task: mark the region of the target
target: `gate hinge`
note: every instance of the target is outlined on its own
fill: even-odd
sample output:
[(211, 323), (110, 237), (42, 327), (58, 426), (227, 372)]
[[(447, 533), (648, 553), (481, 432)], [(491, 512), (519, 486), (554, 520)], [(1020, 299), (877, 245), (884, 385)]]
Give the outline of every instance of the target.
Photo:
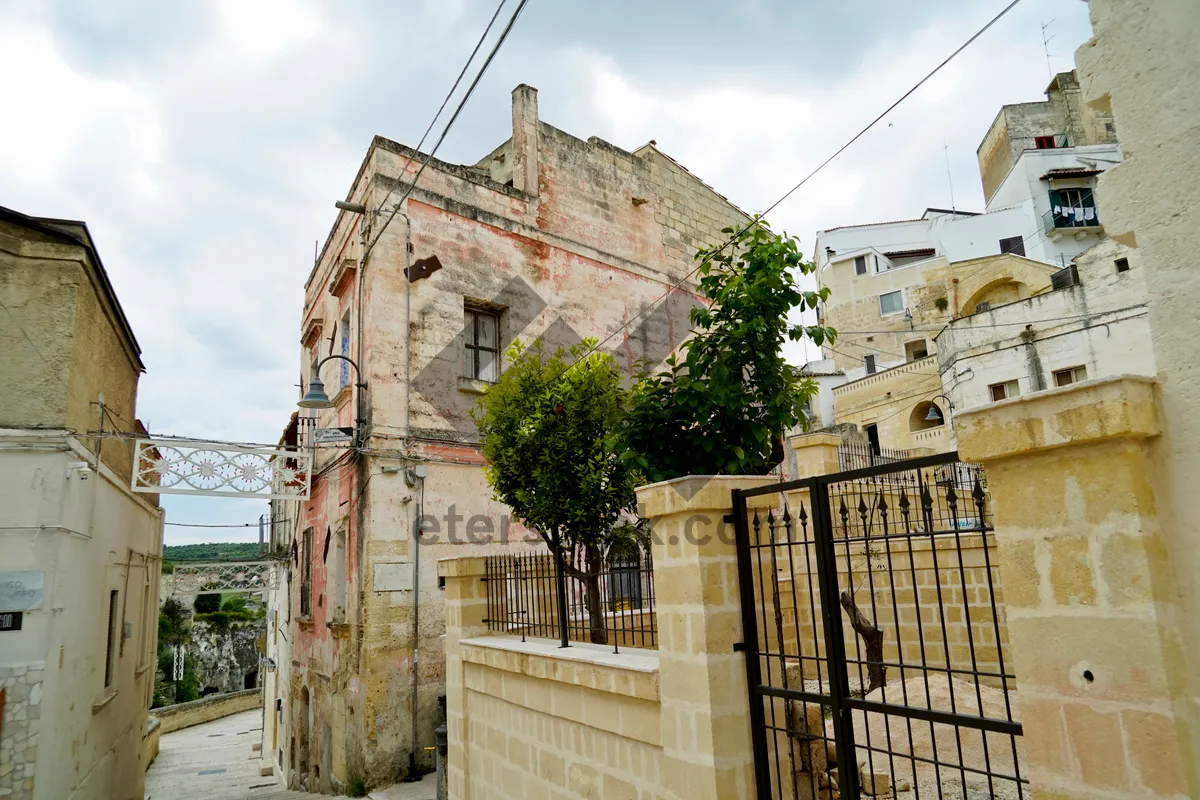
[(745, 649), (745, 642), (737, 642), (733, 644), (733, 652), (743, 652)]

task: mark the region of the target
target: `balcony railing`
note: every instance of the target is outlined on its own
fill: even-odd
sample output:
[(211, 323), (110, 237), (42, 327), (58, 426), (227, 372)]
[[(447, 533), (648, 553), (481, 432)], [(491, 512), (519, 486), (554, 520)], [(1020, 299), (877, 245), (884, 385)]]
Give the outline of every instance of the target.
[(1069, 146), (1067, 135), (1065, 134), (1054, 134), (1041, 136), (1021, 137), (1013, 137), (1009, 140), (1016, 144), (1023, 150), (1063, 149)]
[(1045, 213), (1042, 218), (1045, 232), (1050, 233), (1064, 229), (1097, 227), (1101, 225), (1097, 209), (1093, 206), (1058, 206)]

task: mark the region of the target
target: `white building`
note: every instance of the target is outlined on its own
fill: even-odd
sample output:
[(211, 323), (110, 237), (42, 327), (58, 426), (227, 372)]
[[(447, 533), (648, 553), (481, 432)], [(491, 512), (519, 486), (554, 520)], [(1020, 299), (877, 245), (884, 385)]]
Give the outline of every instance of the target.
[(1096, 378), (1125, 374), (1154, 375), (1156, 370), (1146, 309), (1146, 293), (1139, 252), (1108, 239), (1075, 259), (1075, 269), (1059, 275), (1053, 290), (954, 320), (935, 339), (943, 390), (954, 406), (951, 413), (1053, 387)]
[(145, 433), (134, 415), (141, 354), (84, 223), (32, 218), (0, 207), (0, 330), (0, 489), (0, 688), (4, 692), (0, 725), (0, 797), (11, 800), (142, 800), (146, 762), (143, 744), (155, 679), (163, 515), (156, 495), (131, 492), (132, 442), (86, 435), (100, 427)]
[(1121, 162), (1122, 153), (1110, 115), (1085, 106), (1081, 100), (1075, 72), (1059, 73), (1047, 88), (1047, 100), (1002, 106), (977, 150), (985, 199), (985, 213), (931, 208), (915, 219), (844, 226), (818, 231), (813, 259), (822, 273), (832, 263), (853, 259), (860, 274), (878, 273), (937, 256), (956, 262), (1009, 252), (1062, 267), (1103, 238), (1102, 215), (1092, 195), (1097, 175)]

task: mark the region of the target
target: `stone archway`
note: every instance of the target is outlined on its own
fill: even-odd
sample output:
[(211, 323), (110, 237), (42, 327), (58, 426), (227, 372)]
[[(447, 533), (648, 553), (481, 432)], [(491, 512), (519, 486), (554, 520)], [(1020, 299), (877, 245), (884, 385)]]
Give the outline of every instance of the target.
[[(937, 404), (930, 401), (922, 401), (915, 405), (909, 416), (909, 431), (916, 431), (939, 427), (945, 425), (945, 416), (943, 411)], [(932, 420), (928, 419), (930, 410), (935, 412), (936, 419)]]
[(962, 306), (962, 315), (970, 315), (977, 312), (979, 304), (986, 303), (990, 306), (994, 307), (1028, 298), (1031, 293), (1028, 285), (1010, 277), (1003, 277), (990, 282), (975, 291)]

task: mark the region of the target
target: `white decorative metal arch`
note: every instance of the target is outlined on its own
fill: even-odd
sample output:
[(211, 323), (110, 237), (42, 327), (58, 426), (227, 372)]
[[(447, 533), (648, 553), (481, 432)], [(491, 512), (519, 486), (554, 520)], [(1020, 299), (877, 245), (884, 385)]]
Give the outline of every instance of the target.
[(312, 452), (304, 450), (283, 450), (239, 446), (221, 442), (160, 439), (138, 439), (135, 444), (133, 473), (131, 487), (134, 492), (222, 497), (242, 497), (260, 499), (305, 500), (310, 497)]

